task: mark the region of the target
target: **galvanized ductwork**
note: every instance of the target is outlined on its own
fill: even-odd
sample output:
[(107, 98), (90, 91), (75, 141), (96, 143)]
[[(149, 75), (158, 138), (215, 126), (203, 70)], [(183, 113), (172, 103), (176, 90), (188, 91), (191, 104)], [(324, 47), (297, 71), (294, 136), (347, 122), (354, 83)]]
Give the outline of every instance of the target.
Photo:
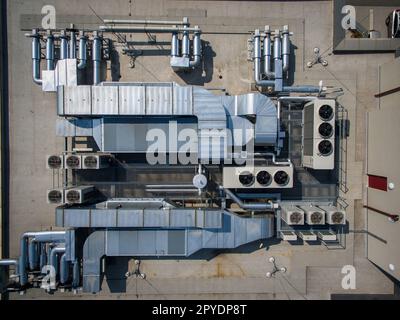
[(32, 34), (26, 35), (32, 38), (32, 72), (33, 80), (36, 84), (40, 85), (42, 84), (42, 80), (40, 76), (40, 69), (41, 53), (40, 36), (38, 33), (37, 29), (32, 29)]
[(100, 83), (101, 79), (101, 59), (102, 43), (102, 39), (97, 31), (94, 31), (93, 34), (92, 54), (93, 66), (93, 84), (96, 85)]
[(79, 60), (78, 69), (83, 69), (86, 67), (87, 61), (87, 42), (88, 38), (85, 35), (83, 31), (80, 32), (79, 45)]
[(193, 46), (192, 60), (190, 57), (190, 43), (189, 28), (184, 27), (182, 34), (181, 46), (182, 50), (179, 53), (179, 32), (175, 30), (172, 34), (171, 45), (171, 57), (170, 64), (174, 71), (178, 71), (189, 70), (194, 68), (200, 65), (201, 59), (201, 31), (198, 26), (195, 26), (193, 33), (192, 48)]

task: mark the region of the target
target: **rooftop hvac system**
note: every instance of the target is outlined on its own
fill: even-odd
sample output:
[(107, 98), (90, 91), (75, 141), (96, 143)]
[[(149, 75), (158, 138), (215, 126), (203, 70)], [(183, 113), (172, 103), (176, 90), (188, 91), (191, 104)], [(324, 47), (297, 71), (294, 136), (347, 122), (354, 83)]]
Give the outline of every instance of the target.
[(287, 241), (297, 241), (297, 236), (295, 232), (291, 231), (280, 231), (280, 236), (282, 240)]
[(64, 162), (66, 170), (67, 169), (81, 169), (82, 167), (82, 157), (81, 155), (73, 154), (68, 154), (70, 155), (65, 155), (65, 162)]
[(264, 166), (250, 167), (223, 167), (223, 187), (226, 188), (293, 188), (293, 166), (270, 166), (262, 167)]
[(304, 106), (303, 115), (303, 138), (302, 161), (303, 166), (306, 167), (318, 170), (329, 170), (334, 169), (335, 127), (335, 100), (329, 99), (318, 99), (308, 103)]
[(49, 169), (63, 169), (64, 167), (64, 159), (63, 155), (48, 155), (47, 157), (46, 168)]
[(60, 204), (64, 203), (64, 193), (63, 189), (51, 189), (47, 190), (47, 203), (52, 204)]
[(315, 206), (301, 206), (300, 208), (304, 211), (305, 215), (305, 220), (307, 224), (312, 225), (321, 225), (325, 224), (325, 211), (324, 211), (319, 208)]
[(304, 241), (315, 241), (317, 240), (317, 236), (314, 232), (310, 231), (300, 231), (298, 234), (300, 238)]
[(334, 206), (319, 206), (319, 208), (326, 212), (326, 223), (333, 225), (339, 225), (346, 224), (346, 215), (345, 211), (338, 208)]
[(111, 159), (111, 155), (105, 154), (88, 154), (82, 156), (82, 169), (102, 169), (108, 167), (110, 163)]
[(286, 224), (291, 225), (304, 225), (304, 211), (297, 207), (293, 205), (281, 205), (281, 217), (285, 222)]
[(78, 186), (80, 187), (76, 187), (69, 189), (65, 190), (65, 195), (66, 203), (71, 204), (81, 204), (94, 199), (95, 194), (95, 190), (93, 186)]

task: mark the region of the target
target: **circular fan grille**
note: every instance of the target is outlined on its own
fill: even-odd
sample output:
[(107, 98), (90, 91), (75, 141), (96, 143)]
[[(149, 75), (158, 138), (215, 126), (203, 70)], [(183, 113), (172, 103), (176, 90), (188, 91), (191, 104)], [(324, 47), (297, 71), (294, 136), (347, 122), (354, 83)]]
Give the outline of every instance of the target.
[(257, 182), (262, 185), (265, 186), (269, 185), (271, 181), (271, 175), (266, 171), (260, 171), (257, 175)]
[(324, 105), (320, 107), (319, 111), (319, 115), (321, 119), (327, 121), (331, 119), (333, 115), (333, 108), (331, 106), (327, 105)]
[(71, 155), (72, 156), (67, 157), (66, 162), (67, 166), (71, 168), (76, 168), (80, 166), (80, 161), (79, 157)]
[(252, 173), (245, 171), (246, 172), (242, 172), (239, 176), (239, 180), (241, 184), (245, 186), (249, 186), (253, 184), (254, 182), (254, 175)]
[(326, 156), (330, 154), (331, 154), (332, 150), (333, 150), (332, 143), (328, 140), (322, 140), (318, 145), (318, 149), (321, 155)]
[(299, 224), (302, 219), (302, 214), (299, 212), (293, 212), (290, 216), (290, 222), (294, 224)]
[(96, 157), (94, 156), (86, 156), (84, 160), (84, 163), (85, 167), (90, 168), (96, 168), (98, 163), (98, 161)]
[(322, 222), (323, 216), (321, 212), (313, 212), (311, 215), (311, 222), (314, 224), (318, 224)]
[(66, 197), (68, 202), (71, 203), (75, 203), (79, 202), (80, 198), (80, 194), (79, 192), (75, 190), (70, 190), (72, 191), (68, 191)]
[(333, 213), (331, 218), (333, 223), (337, 224), (341, 224), (343, 221), (344, 216), (342, 212), (336, 212), (334, 213)]
[(289, 178), (288, 174), (284, 171), (280, 170), (281, 171), (277, 171), (274, 176), (274, 181), (279, 185), (285, 185), (289, 182)]
[(57, 190), (53, 190), (48, 193), (48, 201), (51, 203), (61, 203), (62, 199), (62, 195), (61, 191)]
[(60, 169), (62, 165), (62, 161), (60, 157), (58, 156), (53, 155), (48, 158), (48, 164), (49, 168), (56, 169)]
[(327, 138), (331, 136), (333, 132), (333, 128), (331, 124), (325, 122), (320, 125), (318, 129), (319, 133), (322, 137)]

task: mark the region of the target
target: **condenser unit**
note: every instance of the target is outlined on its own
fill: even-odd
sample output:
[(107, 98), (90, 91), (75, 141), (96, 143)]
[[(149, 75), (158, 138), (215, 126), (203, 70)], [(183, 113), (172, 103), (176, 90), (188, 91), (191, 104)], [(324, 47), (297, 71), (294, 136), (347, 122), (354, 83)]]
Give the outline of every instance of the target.
[(329, 230), (322, 230), (317, 232), (318, 238), (323, 241), (336, 241), (337, 239), (337, 235), (333, 232)]
[(82, 169), (100, 169), (108, 167), (110, 163), (111, 157), (111, 155), (107, 154), (85, 154), (87, 155), (82, 155)]
[(47, 190), (47, 203), (52, 204), (63, 204), (64, 202), (64, 190), (59, 188), (55, 188), (57, 189), (51, 189)]
[(48, 155), (47, 157), (46, 164), (46, 168), (49, 169), (63, 169), (64, 167), (64, 156), (62, 155)]
[(303, 128), (302, 133), (303, 137), (302, 152), (302, 166), (318, 170), (329, 170), (334, 169), (335, 145), (335, 100), (329, 99), (318, 99), (306, 104), (303, 111)]
[(317, 236), (314, 232), (310, 231), (301, 231), (299, 232), (298, 233), (299, 237), (304, 241), (315, 241), (317, 240)]
[(304, 225), (304, 211), (297, 207), (293, 205), (281, 205), (281, 217), (285, 222), (286, 224), (291, 225)]
[(93, 200), (96, 194), (93, 186), (78, 186), (80, 187), (76, 187), (65, 190), (65, 197), (66, 203), (71, 204), (79, 204), (84, 203), (88, 201)]
[(64, 164), (66, 169), (81, 169), (82, 167), (82, 156), (77, 154), (67, 154), (69, 155), (65, 155), (64, 160), (65, 158)]
[(341, 225), (346, 223), (346, 215), (345, 211), (338, 208), (334, 206), (317, 206), (321, 209), (326, 212), (326, 223), (333, 225)]
[(312, 225), (321, 225), (325, 224), (325, 212), (319, 208), (315, 206), (301, 206), (300, 208), (304, 211), (305, 215), (305, 220), (307, 224)]
[(287, 166), (267, 166), (245, 167), (223, 167), (223, 184), (224, 188), (293, 188), (293, 168), (292, 164)]

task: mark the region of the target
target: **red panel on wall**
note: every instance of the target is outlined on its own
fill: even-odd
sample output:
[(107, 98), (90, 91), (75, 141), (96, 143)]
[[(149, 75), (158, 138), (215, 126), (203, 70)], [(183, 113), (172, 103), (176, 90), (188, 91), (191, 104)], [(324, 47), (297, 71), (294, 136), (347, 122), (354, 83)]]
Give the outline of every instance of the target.
[(368, 187), (384, 191), (387, 191), (387, 178), (385, 177), (378, 176), (372, 175), (368, 175)]

